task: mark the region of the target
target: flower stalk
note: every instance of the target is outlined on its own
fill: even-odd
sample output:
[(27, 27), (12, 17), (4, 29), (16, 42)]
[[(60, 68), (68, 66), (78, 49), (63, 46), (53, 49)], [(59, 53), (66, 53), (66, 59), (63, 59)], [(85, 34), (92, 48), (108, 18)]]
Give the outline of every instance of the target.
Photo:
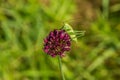
[(62, 79), (63, 80), (65, 80), (64, 74), (62, 68), (62, 63), (61, 58), (62, 57), (58, 56), (58, 59), (60, 71)]

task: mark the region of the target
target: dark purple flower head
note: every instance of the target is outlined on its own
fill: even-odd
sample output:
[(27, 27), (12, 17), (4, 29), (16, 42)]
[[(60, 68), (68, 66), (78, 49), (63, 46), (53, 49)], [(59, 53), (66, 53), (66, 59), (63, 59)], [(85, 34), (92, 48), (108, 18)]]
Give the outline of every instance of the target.
[(55, 31), (51, 31), (49, 35), (44, 39), (44, 50), (45, 52), (53, 57), (56, 57), (54, 56), (59, 55), (61, 57), (63, 57), (65, 55), (65, 51), (69, 51), (70, 49), (71, 43), (71, 39), (69, 35), (67, 34), (65, 30), (53, 30)]

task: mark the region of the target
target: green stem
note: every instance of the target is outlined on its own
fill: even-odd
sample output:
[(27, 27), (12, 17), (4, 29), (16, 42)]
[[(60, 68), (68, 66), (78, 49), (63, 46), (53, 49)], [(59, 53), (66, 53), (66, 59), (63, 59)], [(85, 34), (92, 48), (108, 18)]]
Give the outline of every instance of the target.
[(102, 0), (103, 11), (103, 15), (105, 19), (108, 19), (109, 15), (109, 1), (111, 0)]
[(62, 57), (58, 56), (59, 66), (62, 78), (62, 80), (66, 80), (65, 79), (62, 69), (62, 65), (61, 58)]

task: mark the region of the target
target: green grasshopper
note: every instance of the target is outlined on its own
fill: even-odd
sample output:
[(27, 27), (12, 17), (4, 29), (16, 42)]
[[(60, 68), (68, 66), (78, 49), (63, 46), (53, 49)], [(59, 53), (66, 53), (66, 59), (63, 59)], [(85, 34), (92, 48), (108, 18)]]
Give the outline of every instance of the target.
[(85, 32), (86, 31), (74, 31), (72, 27), (67, 23), (64, 23), (62, 30), (63, 28), (70, 36), (73, 41), (77, 42), (77, 38), (80, 37), (84, 36)]

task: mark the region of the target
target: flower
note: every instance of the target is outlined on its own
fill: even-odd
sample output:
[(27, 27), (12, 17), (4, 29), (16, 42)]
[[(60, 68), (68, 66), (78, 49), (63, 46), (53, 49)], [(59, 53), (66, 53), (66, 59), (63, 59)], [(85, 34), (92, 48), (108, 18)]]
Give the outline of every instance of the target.
[(69, 51), (71, 47), (71, 39), (68, 33), (64, 30), (55, 30), (51, 31), (49, 35), (44, 39), (44, 52), (45, 52), (53, 57), (56, 57), (54, 56), (59, 55), (61, 57), (65, 56), (65, 51)]

